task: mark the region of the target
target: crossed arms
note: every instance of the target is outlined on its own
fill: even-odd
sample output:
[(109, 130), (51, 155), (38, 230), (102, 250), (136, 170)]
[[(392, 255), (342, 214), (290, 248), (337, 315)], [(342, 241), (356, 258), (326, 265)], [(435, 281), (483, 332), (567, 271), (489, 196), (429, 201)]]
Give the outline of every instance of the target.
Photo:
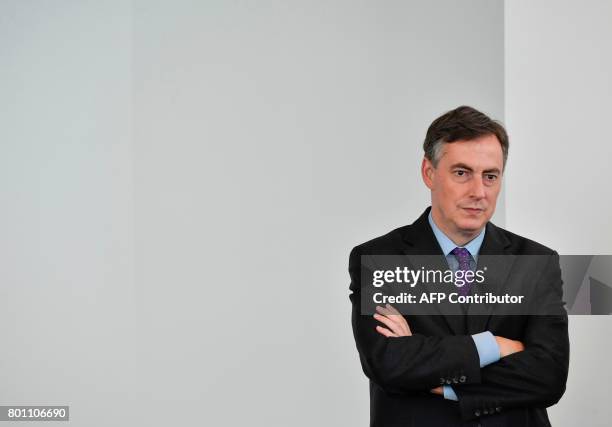
[[(380, 322), (385, 326), (377, 325), (375, 330), (387, 338), (395, 338), (413, 336), (406, 318), (388, 303), (386, 307), (376, 306), (377, 313), (373, 314), (373, 318)], [(521, 341), (509, 339), (499, 336), (494, 336), (495, 342), (499, 352), (499, 357), (505, 357), (520, 351), (524, 351), (524, 346)], [(430, 390), (434, 394), (442, 395), (445, 393), (442, 385)]]
[(548, 407), (558, 402), (565, 390), (569, 359), (569, 342), (567, 332), (567, 318), (561, 302), (562, 295), (560, 270), (557, 253), (552, 254), (540, 280), (540, 286), (548, 291), (547, 304), (559, 305), (558, 315), (527, 316), (520, 342), (497, 336), (495, 340), (499, 346), (501, 358), (496, 362), (481, 368), (479, 356), (475, 343), (470, 335), (429, 336), (412, 332), (406, 318), (391, 307), (379, 307), (375, 316), (361, 315), (360, 275), (361, 270), (359, 249), (355, 248), (351, 253), (350, 261), (352, 316), (353, 331), (364, 373), (384, 390), (393, 393), (410, 393), (428, 391), (442, 395), (442, 383), (451, 385), (458, 398), (462, 419), (469, 420), (507, 409), (526, 407)]

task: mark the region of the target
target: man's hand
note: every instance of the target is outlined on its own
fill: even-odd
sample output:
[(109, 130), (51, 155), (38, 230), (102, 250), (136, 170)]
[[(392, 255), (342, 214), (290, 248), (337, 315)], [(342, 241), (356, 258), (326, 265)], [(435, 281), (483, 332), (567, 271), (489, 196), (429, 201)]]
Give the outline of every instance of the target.
[(439, 386), (435, 388), (430, 390), (431, 393), (443, 396), (444, 395), (443, 388), (442, 386)]
[(388, 327), (386, 328), (379, 325), (376, 327), (376, 331), (388, 338), (393, 337), (411, 336), (412, 334), (409, 326), (404, 316), (388, 303), (385, 307), (377, 306), (376, 309), (377, 313), (374, 314), (374, 318)]
[(500, 350), (500, 356), (505, 357), (511, 354), (522, 351), (524, 350), (524, 346), (521, 341), (513, 340), (499, 336), (495, 336), (498, 345)]

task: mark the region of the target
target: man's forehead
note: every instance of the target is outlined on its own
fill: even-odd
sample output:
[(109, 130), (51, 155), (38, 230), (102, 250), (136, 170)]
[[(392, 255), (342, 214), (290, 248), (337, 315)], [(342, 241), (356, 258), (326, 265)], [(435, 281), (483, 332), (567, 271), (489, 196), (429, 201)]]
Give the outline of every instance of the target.
[(461, 163), (474, 168), (481, 168), (488, 169), (497, 167), (501, 169), (503, 162), (503, 154), (501, 145), (495, 137), (488, 139), (483, 139), (464, 141), (458, 141), (450, 143), (445, 143), (442, 147), (439, 159), (447, 164)]

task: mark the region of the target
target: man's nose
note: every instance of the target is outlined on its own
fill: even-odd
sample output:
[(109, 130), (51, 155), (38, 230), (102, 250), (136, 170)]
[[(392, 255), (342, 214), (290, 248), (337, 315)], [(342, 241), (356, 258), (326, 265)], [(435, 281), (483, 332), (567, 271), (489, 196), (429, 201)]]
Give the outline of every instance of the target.
[(470, 189), (470, 196), (474, 198), (479, 199), (485, 198), (486, 194), (485, 192), (485, 188), (482, 177), (476, 177), (472, 181)]

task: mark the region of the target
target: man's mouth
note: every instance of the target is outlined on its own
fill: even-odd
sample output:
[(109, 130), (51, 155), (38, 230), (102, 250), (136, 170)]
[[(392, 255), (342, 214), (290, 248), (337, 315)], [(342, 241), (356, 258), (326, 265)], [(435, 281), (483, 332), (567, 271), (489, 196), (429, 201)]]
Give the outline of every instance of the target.
[(479, 214), (484, 211), (484, 209), (478, 208), (470, 208), (464, 207), (463, 209), (469, 213), (470, 214), (475, 215)]

